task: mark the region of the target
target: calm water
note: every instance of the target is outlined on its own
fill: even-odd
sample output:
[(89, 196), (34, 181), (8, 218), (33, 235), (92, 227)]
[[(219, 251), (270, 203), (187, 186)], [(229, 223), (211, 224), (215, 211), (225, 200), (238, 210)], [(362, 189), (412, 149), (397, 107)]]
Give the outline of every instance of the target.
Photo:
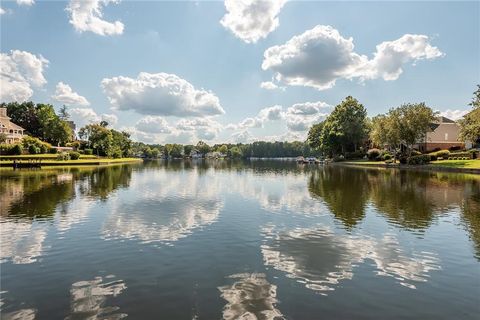
[(335, 167), (300, 166), (293, 162), (271, 161), (221, 162), (151, 162), (143, 164), (90, 169), (56, 169), (36, 171), (0, 171), (1, 281), (1, 319), (208, 319), (478, 319), (480, 312), (480, 177), (456, 174), (406, 172)]

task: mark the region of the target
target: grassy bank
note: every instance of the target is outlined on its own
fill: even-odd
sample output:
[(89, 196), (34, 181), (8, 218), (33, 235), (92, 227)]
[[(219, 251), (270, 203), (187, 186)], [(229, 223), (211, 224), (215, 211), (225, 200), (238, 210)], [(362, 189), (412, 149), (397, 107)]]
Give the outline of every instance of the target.
[[(43, 160), (56, 160), (58, 155), (59, 154), (35, 154), (33, 155), (27, 154), (25, 155), (0, 155), (0, 159), (3, 161), (4, 160), (8, 161), (9, 160)], [(80, 159), (100, 159), (100, 158), (94, 155), (80, 155)]]
[(472, 160), (445, 160), (433, 161), (426, 165), (419, 165), (415, 166), (395, 164), (391, 163), (387, 164), (382, 161), (356, 160), (347, 161), (336, 163), (339, 164), (356, 166), (375, 167), (387, 167), (423, 170), (434, 170), (456, 172), (461, 172), (480, 173), (480, 159), (474, 159)]
[[(139, 158), (119, 158), (117, 159), (103, 158), (83, 159), (81, 158), (77, 160), (41, 160), (41, 166), (89, 166), (104, 165), (125, 163), (129, 163), (142, 162), (143, 160)], [(13, 161), (14, 160), (10, 159), (5, 161), (0, 161), (0, 165), (3, 167), (9, 167), (13, 166)], [(25, 158), (27, 159), (22, 159), (19, 161), (27, 162), (32, 159)]]

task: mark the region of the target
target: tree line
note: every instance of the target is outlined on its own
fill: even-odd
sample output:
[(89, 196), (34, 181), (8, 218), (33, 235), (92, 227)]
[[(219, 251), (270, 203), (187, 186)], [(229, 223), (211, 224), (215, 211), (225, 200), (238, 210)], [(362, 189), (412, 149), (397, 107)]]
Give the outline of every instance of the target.
[[(370, 146), (375, 146), (383, 148), (387, 147), (396, 155), (402, 154), (410, 157), (414, 151), (414, 145), (423, 139), (427, 132), (431, 130), (431, 124), (437, 120), (438, 114), (424, 103), (405, 103), (398, 107), (392, 108), (386, 113), (368, 119), (365, 107), (355, 98), (348, 96), (334, 108), (333, 112), (323, 121), (312, 126), (309, 131), (307, 141), (310, 147), (321, 152), (324, 156), (335, 157), (342, 156), (348, 158), (363, 157)], [(473, 109), (458, 122), (460, 126), (459, 139), (476, 143), (480, 143), (480, 84), (474, 93), (474, 97), (470, 105)]]

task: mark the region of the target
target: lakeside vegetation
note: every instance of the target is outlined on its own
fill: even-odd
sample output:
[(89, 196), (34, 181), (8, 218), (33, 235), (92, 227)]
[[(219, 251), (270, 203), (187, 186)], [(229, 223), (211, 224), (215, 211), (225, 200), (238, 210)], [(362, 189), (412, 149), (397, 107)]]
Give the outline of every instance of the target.
[[(230, 143), (209, 145), (203, 141), (194, 144), (148, 144), (132, 141), (128, 132), (115, 130), (105, 121), (89, 124), (79, 129), (77, 141), (68, 121), (70, 117), (65, 106), (56, 114), (53, 105), (29, 102), (19, 103), (2, 103), (0, 106), (6, 107), (11, 120), (24, 128), (27, 134), (19, 144), (0, 144), (0, 152), (3, 162), (17, 160), (40, 160), (53, 163), (61, 162), (72, 164), (88, 161), (95, 163), (113, 162), (110, 159), (150, 158), (176, 159), (191, 158), (274, 158), (303, 156), (329, 158), (334, 161), (365, 160), (357, 163), (367, 164), (374, 163), (422, 165), (431, 163), (437, 165), (468, 168), (477, 168), (476, 158), (480, 150), (436, 150), (427, 154), (423, 154), (416, 150), (416, 144), (423, 139), (438, 115), (424, 103), (407, 103), (372, 118), (368, 118), (366, 108), (355, 98), (348, 96), (321, 122), (313, 125), (310, 129), (306, 141), (280, 142), (257, 141), (250, 143)], [(471, 103), (472, 111), (459, 121), (460, 129), (460, 139), (476, 142), (480, 141), (480, 87), (478, 85)], [(5, 137), (0, 135), (0, 142), (5, 142)]]

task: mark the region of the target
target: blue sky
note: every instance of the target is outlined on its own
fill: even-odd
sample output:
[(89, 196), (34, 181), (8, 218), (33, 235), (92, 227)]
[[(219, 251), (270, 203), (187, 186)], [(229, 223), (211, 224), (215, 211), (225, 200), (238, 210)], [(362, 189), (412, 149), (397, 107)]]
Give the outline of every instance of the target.
[(242, 7), (240, 1), (230, 4), (222, 2), (107, 1), (91, 0), (86, 6), (79, 1), (18, 0), (1, 2), (2, 101), (27, 100), (51, 103), (58, 107), (67, 104), (79, 125), (106, 118), (115, 128), (129, 130), (135, 139), (147, 142), (195, 142), (201, 138), (210, 143), (225, 141), (251, 141), (257, 139), (303, 139), (309, 125), (322, 119), (348, 94), (357, 98), (373, 116), (405, 102), (425, 102), (433, 108), (457, 117), (465, 111), (480, 77), (480, 2), (324, 2), (272, 1), (262, 2), (251, 0)]

